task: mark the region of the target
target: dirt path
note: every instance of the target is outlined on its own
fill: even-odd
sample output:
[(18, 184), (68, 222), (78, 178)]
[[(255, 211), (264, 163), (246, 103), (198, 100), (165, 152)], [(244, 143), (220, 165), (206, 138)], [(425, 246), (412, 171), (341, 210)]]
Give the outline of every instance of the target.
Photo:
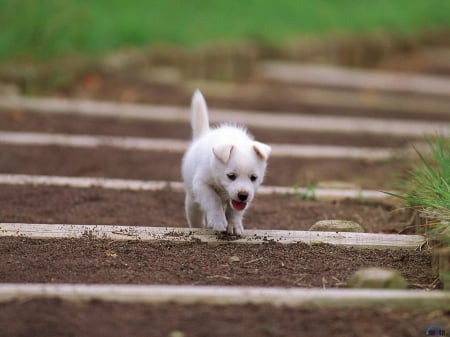
[[(356, 269), (371, 266), (395, 268), (409, 281), (409, 288), (432, 289), (442, 287), (431, 267), (431, 251), (359, 249), (326, 245), (282, 244), (242, 245), (230, 243), (189, 243), (59, 239), (34, 240), (18, 237), (2, 237), (0, 241), (0, 282), (122, 284), (227, 285), (299, 287), (310, 288), (340, 288)], [(290, 336), (302, 333), (317, 336), (413, 336), (422, 335), (434, 323), (450, 331), (450, 317), (447, 309), (429, 311), (422, 308), (396, 309), (384, 308), (291, 308), (266, 305), (237, 305), (231, 306), (160, 304), (125, 304), (97, 301), (79, 303), (53, 299), (0, 302), (0, 324), (6, 336), (82, 335), (87, 336), (208, 336), (213, 331), (215, 336)], [(261, 78), (227, 88), (219, 85), (206, 88), (208, 103), (215, 108), (258, 110), (269, 116), (280, 112), (321, 117), (334, 116), (342, 121), (380, 119), (382, 127), (402, 118), (414, 125), (449, 122), (448, 99), (441, 97), (382, 94), (360, 90), (347, 91), (263, 82)], [(0, 186), (0, 222), (116, 224), (159, 226), (186, 226), (183, 209), (183, 193), (169, 188), (157, 191), (138, 191), (11, 184)], [(73, 147), (0, 144), (0, 173), (56, 175), (78, 177), (101, 177), (144, 180), (179, 181), (181, 154), (158, 151), (122, 150), (106, 146), (90, 149)], [(258, 195), (245, 220), (245, 228), (307, 230), (315, 221), (325, 219), (344, 219), (358, 221), (367, 232), (411, 233), (409, 212), (364, 200), (314, 201), (299, 195)], [(392, 189), (397, 177), (406, 173), (409, 164), (404, 155), (381, 161), (274, 157), (270, 160), (266, 184), (315, 188), (320, 184), (375, 189)], [(0, 113), (0, 130), (56, 133), (164, 138), (187, 140), (191, 137), (187, 121), (151, 121), (40, 112), (32, 112), (28, 109), (1, 108)], [(55, 95), (129, 102), (175, 105), (188, 109), (192, 83), (178, 86), (131, 80), (124, 76), (96, 72), (84, 75), (76, 85), (61, 91)], [(258, 139), (270, 143), (281, 143), (393, 148), (403, 153), (422, 136), (365, 133), (358, 129), (351, 133), (273, 129), (267, 126), (250, 128)], [(422, 99), (429, 103), (420, 105)]]
[[(184, 193), (174, 192), (169, 189), (155, 192), (117, 191), (98, 188), (81, 189), (58, 187), (38, 187), (3, 185), (0, 191), (0, 217), (3, 222), (92, 224), (125, 224), (155, 226), (186, 227), (184, 212)], [(332, 203), (308, 200), (303, 200), (297, 196), (284, 195), (262, 196), (257, 197), (252, 206), (246, 214), (245, 225), (246, 229), (279, 229), (308, 230), (315, 221), (330, 219), (342, 219), (355, 221), (361, 224), (367, 232), (376, 232), (395, 233), (403, 230), (409, 219), (409, 211), (393, 211), (391, 207), (378, 204), (346, 200)]]
[(3, 257), (3, 261), (0, 272), (0, 282), (15, 282), (102, 283), (167, 284), (272, 286), (297, 287), (335, 287), (344, 286), (346, 281), (353, 272), (362, 267), (381, 266), (398, 269), (407, 280), (412, 288), (431, 288), (435, 278), (431, 270), (431, 254), (407, 250), (392, 250), (360, 249), (323, 245), (309, 245), (301, 244), (289, 245), (273, 244), (255, 245), (190, 243), (150, 242), (120, 242), (96, 240), (54, 240), (35, 240), (16, 238), (0, 238), (0, 245)]
[(290, 308), (267, 305), (238, 305), (234, 306), (188, 305), (167, 304), (159, 305), (107, 303), (103, 302), (75, 303), (52, 299), (48, 300), (15, 301), (7, 303), (0, 303), (0, 323), (4, 330), (4, 337), (21, 336), (31, 336), (40, 337), (70, 335), (92, 337), (105, 336), (112, 337), (133, 336), (137, 337), (170, 336), (215, 336), (219, 337), (236, 336), (254, 337), (259, 336), (292, 336), (304, 334), (320, 337), (330, 336), (330, 330), (336, 336), (423, 336), (427, 328), (439, 321), (443, 329), (448, 326), (450, 319), (446, 310), (435, 310), (431, 312), (425, 309), (357, 308)]

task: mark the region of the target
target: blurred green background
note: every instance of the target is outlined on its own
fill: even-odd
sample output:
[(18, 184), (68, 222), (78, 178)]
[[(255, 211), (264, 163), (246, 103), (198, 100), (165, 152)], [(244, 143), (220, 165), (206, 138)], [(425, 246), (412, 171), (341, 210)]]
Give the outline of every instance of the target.
[(147, 46), (155, 44), (173, 44), (191, 47), (221, 41), (229, 42), (245, 40), (269, 44), (282, 44), (302, 36), (324, 36), (332, 34), (362, 34), (370, 32), (393, 32), (405, 34), (412, 34), (429, 30), (450, 29), (450, 0), (338, 0), (294, 1), (290, 0), (264, 1), (247, 0), (243, 1), (165, 0), (161, 1), (131, 0), (0, 0), (0, 59), (47, 59), (69, 54), (101, 55), (120, 48)]

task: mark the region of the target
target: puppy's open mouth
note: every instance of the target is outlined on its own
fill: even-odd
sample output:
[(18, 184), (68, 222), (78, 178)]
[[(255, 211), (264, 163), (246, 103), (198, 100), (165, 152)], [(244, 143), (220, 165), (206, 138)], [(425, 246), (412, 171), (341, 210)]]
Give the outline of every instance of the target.
[(244, 210), (247, 204), (246, 202), (242, 202), (231, 199), (231, 204), (234, 209), (238, 211), (240, 211)]

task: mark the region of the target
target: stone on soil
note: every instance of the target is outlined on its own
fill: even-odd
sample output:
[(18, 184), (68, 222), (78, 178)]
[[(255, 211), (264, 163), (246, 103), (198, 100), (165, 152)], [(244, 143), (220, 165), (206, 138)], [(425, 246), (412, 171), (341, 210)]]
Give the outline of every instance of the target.
[(322, 220), (315, 223), (310, 227), (309, 231), (319, 231), (340, 232), (365, 232), (361, 225), (353, 221), (341, 220)]
[(240, 258), (238, 256), (234, 255), (235, 256), (232, 256), (229, 258), (230, 262), (240, 262)]
[(168, 336), (169, 337), (184, 337), (186, 336), (185, 333), (177, 330), (173, 331), (171, 331)]
[(403, 289), (407, 288), (408, 284), (402, 275), (397, 270), (384, 268), (365, 268), (357, 271), (347, 280), (347, 285), (352, 288), (363, 288), (386, 289)]

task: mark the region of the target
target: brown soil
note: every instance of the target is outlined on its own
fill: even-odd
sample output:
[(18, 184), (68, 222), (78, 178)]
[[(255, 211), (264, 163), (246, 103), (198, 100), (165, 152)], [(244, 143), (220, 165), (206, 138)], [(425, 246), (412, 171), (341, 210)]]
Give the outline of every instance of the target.
[[(0, 238), (0, 282), (23, 282), (147, 284), (187, 284), (305, 287), (343, 287), (348, 276), (360, 267), (377, 266), (399, 269), (412, 288), (441, 288), (431, 268), (431, 255), (429, 251), (357, 249), (322, 245), (286, 245), (274, 244), (254, 245), (152, 242), (118, 242), (102, 240), (35, 240), (13, 237)], [(184, 332), (186, 336), (290, 336), (303, 334), (318, 336), (421, 336), (430, 324), (439, 324), (450, 331), (449, 311), (370, 309), (278, 308), (267, 305), (256, 306), (160, 305), (121, 304), (101, 302), (71, 303), (55, 299), (0, 303), (1, 336), (169, 336), (175, 329)], [(156, 192), (141, 192), (1, 185), (0, 190), (0, 222), (120, 224), (158, 226), (186, 226), (183, 211), (183, 194), (167, 190)], [(109, 148), (89, 149), (0, 145), (0, 172), (78, 176), (91, 176), (154, 180), (180, 180), (180, 155), (158, 152), (122, 151)], [(407, 214), (376, 204), (367, 204), (349, 201), (326, 203), (298, 199), (292, 196), (257, 196), (245, 219), (245, 228), (306, 229), (316, 220), (335, 218), (358, 221), (370, 232), (400, 232), (407, 222)], [(374, 163), (357, 160), (326, 160), (271, 158), (266, 184), (291, 186), (308, 184), (326, 180), (351, 182), (366, 188), (391, 189), (395, 175), (405, 171), (405, 163), (399, 159)], [(187, 123), (169, 123), (43, 115), (15, 110), (1, 110), (0, 115), (0, 130), (95, 134), (190, 139), (190, 129)], [(60, 95), (186, 106), (187, 114), (191, 91), (174, 86), (149, 84), (122, 76), (90, 73)], [(283, 111), (354, 116), (372, 116), (396, 118), (449, 120), (447, 116), (404, 112), (400, 115), (386, 111), (316, 107), (303, 102), (296, 94), (300, 87), (291, 88), (270, 84), (259, 98), (207, 98), (211, 107), (241, 108), (268, 111)], [(306, 144), (400, 147), (415, 139), (358, 134), (347, 135), (255, 129), (251, 130), (260, 141)]]
[(289, 245), (275, 244), (247, 245), (228, 243), (221, 244), (119, 241), (78, 239), (62, 239), (34, 240), (22, 238), (5, 237), (0, 239), (0, 249), (2, 260), (0, 267), (0, 282), (105, 283), (219, 285), (306, 287), (337, 287), (344, 286), (346, 281), (353, 272), (360, 268), (374, 266), (398, 269), (408, 281), (412, 288), (428, 288), (435, 284), (436, 276), (431, 270), (431, 253), (407, 250), (386, 250), (349, 248), (327, 245), (317, 245), (295, 244)]
[[(184, 214), (184, 194), (167, 190), (152, 192), (119, 191), (96, 188), (85, 189), (54, 187), (0, 185), (0, 218), (2, 222), (49, 223), (102, 224), (117, 224), (180, 227), (187, 226)], [(389, 207), (377, 204), (361, 203), (349, 200), (334, 203), (306, 200), (302, 200), (295, 196), (283, 195), (260, 196), (255, 200), (246, 214), (244, 225), (246, 229), (277, 229), (308, 230), (315, 221), (327, 219), (335, 219), (352, 220), (360, 223), (367, 232), (399, 232), (405, 227), (409, 216), (407, 211), (394, 211)]]
[(324, 308), (298, 308), (276, 307), (268, 305), (250, 305), (226, 306), (161, 304), (157, 305), (135, 304), (123, 304), (97, 301), (86, 303), (66, 302), (56, 299), (46, 300), (16, 301), (0, 304), (0, 322), (3, 337), (29, 336), (40, 337), (57, 336), (116, 337), (131, 336), (135, 337), (206, 336), (226, 337), (231, 336), (241, 337), (270, 336), (280, 337), (305, 335), (319, 337), (338, 336), (361, 337), (359, 336), (376, 337), (382, 336), (391, 337), (402, 336), (406, 337), (425, 336), (425, 330), (433, 324), (440, 324), (441, 328), (448, 332), (450, 328), (450, 312), (442, 310), (429, 311), (424, 309), (356, 308), (351, 309), (343, 308), (338, 309)]

